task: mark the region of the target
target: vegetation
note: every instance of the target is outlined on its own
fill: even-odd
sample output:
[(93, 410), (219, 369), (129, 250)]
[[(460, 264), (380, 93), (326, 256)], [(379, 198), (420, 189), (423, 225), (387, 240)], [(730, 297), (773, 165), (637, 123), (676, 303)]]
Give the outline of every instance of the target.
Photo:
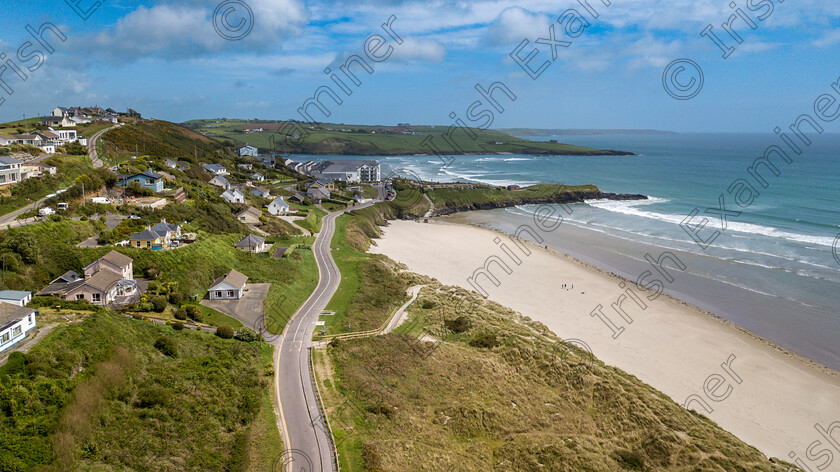
[[(0, 214), (6, 214), (38, 200), (61, 189), (69, 187), (77, 182), (78, 178), (84, 174), (94, 173), (89, 160), (86, 156), (76, 156), (56, 155), (45, 160), (45, 164), (56, 166), (57, 170), (56, 175), (46, 175), (42, 177), (27, 179), (9, 188), (9, 194), (0, 194)], [(62, 195), (63, 198), (79, 198), (82, 193), (80, 184), (78, 189), (74, 189), (72, 195)], [(104, 184), (105, 171), (99, 171), (95, 173)], [(92, 191), (91, 187), (85, 190)]]
[[(274, 426), (269, 384), (263, 369), (267, 348), (253, 349), (247, 344), (189, 330), (176, 331), (170, 327), (119, 317), (99, 308), (91, 318), (79, 324), (58, 328), (28, 354), (16, 354), (0, 371), (0, 471), (19, 471), (37, 468), (47, 471), (82, 470), (267, 470), (274, 451), (283, 448), (278, 436), (268, 434)], [(252, 440), (257, 440), (262, 450), (253, 449)]]
[[(446, 155), (507, 153), (561, 155), (587, 155), (628, 154), (620, 151), (604, 150), (566, 144), (524, 140), (499, 131), (472, 128), (469, 134), (461, 128), (441, 126), (412, 126), (400, 127), (352, 125), (321, 123), (315, 124), (268, 121), (220, 120), (194, 120), (184, 123), (185, 126), (238, 146), (248, 143), (262, 149), (280, 153), (340, 155), (396, 155), (433, 154), (437, 151)], [(264, 128), (262, 132), (243, 132), (249, 128)], [(423, 142), (430, 138), (433, 148)]]

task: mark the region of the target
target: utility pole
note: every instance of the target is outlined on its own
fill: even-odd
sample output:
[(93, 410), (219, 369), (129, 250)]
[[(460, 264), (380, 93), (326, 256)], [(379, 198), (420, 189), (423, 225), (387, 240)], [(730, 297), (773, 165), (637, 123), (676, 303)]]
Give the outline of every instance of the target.
[(81, 182), (83, 194), (83, 207), (85, 204), (86, 199), (85, 194), (84, 183), (83, 181)]

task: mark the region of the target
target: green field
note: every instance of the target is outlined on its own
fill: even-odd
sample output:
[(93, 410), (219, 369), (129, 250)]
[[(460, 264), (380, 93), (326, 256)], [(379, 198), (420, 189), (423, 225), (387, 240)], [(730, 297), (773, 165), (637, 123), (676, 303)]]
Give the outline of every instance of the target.
[[(282, 128), (283, 122), (269, 121), (220, 120), (194, 120), (184, 123), (185, 126), (232, 145), (240, 146), (246, 143), (269, 152), (300, 154), (353, 155), (398, 155), (433, 154), (436, 150), (447, 155), (511, 153), (520, 154), (579, 155), (628, 154), (621, 151), (597, 149), (566, 144), (525, 140), (499, 131), (471, 129), (473, 135), (461, 129), (448, 130), (447, 126), (409, 126), (404, 128), (320, 123), (313, 125), (304, 123), (295, 128)], [(292, 146), (287, 141), (286, 136), (298, 133), (304, 137)], [(264, 131), (244, 133), (244, 129), (264, 127)], [(426, 139), (431, 139), (431, 145), (423, 144)]]

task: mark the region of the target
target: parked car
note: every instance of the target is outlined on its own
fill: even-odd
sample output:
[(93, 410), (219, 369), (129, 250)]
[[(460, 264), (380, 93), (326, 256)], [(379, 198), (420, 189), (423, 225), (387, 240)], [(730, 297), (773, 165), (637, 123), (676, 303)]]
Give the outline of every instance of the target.
[(106, 204), (110, 204), (111, 202), (110, 198), (104, 197), (93, 197), (89, 199), (91, 203)]
[(66, 210), (69, 208), (69, 204), (65, 202), (62, 202), (57, 204), (57, 210), (64, 211), (62, 210)]
[(44, 207), (38, 210), (39, 217), (40, 216), (49, 216), (54, 214), (56, 212), (50, 207)]

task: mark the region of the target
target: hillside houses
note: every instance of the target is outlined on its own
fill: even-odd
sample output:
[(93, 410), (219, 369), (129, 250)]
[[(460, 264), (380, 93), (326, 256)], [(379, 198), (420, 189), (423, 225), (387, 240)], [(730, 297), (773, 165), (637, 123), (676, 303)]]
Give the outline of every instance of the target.
[(180, 245), (178, 241), (181, 237), (181, 229), (180, 225), (168, 223), (165, 220), (155, 225), (148, 227), (142, 232), (131, 234), (129, 239), (131, 247), (155, 250), (165, 249)]
[(244, 204), (245, 200), (245, 195), (238, 189), (227, 189), (221, 194), (221, 198), (225, 199), (227, 201), (232, 204)]
[(71, 271), (54, 280), (36, 295), (41, 296), (55, 296), (68, 300), (86, 300), (93, 304), (104, 305), (116, 302), (119, 298), (135, 294), (138, 289), (133, 277), (133, 259), (113, 250), (83, 268), (84, 276)]
[(219, 164), (202, 164), (202, 168), (214, 175), (228, 175), (228, 170), (223, 166)]
[(0, 303), (0, 352), (4, 351), (10, 348), (26, 337), (27, 333), (36, 327), (36, 310), (22, 306), (4, 303)]
[(263, 198), (270, 198), (271, 194), (271, 192), (269, 188), (261, 186), (256, 186), (258, 187), (253, 188), (250, 192), (252, 195)]
[(21, 179), (21, 169), (22, 161), (6, 156), (0, 156), (0, 186), (18, 183)]
[(157, 193), (164, 190), (164, 177), (162, 174), (154, 172), (150, 167), (147, 171), (131, 174), (119, 175), (117, 185), (122, 187), (130, 185), (133, 182), (137, 182), (141, 187), (150, 189)]
[(285, 215), (290, 213), (290, 207), (288, 203), (281, 197), (277, 197), (271, 202), (266, 206), (267, 211), (272, 215), (278, 216), (279, 215)]
[(257, 157), (259, 154), (258, 148), (247, 144), (236, 151), (239, 156), (246, 156)]
[(265, 239), (261, 237), (252, 234), (243, 238), (235, 245), (237, 249), (242, 251), (254, 253), (259, 253), (266, 252), (270, 245), (267, 245)]
[(227, 190), (231, 188), (231, 184), (224, 176), (220, 175), (215, 175), (208, 183), (211, 185), (219, 187), (223, 189)]
[(297, 162), (287, 158), (284, 163), (287, 167), (300, 173), (320, 179), (332, 179), (350, 182), (377, 182), (381, 180), (381, 166), (376, 160), (365, 160), (315, 161)]
[(243, 223), (255, 225), (260, 223), (260, 218), (262, 214), (260, 210), (251, 206), (249, 206), (243, 210), (239, 212), (235, 215), (237, 219)]

